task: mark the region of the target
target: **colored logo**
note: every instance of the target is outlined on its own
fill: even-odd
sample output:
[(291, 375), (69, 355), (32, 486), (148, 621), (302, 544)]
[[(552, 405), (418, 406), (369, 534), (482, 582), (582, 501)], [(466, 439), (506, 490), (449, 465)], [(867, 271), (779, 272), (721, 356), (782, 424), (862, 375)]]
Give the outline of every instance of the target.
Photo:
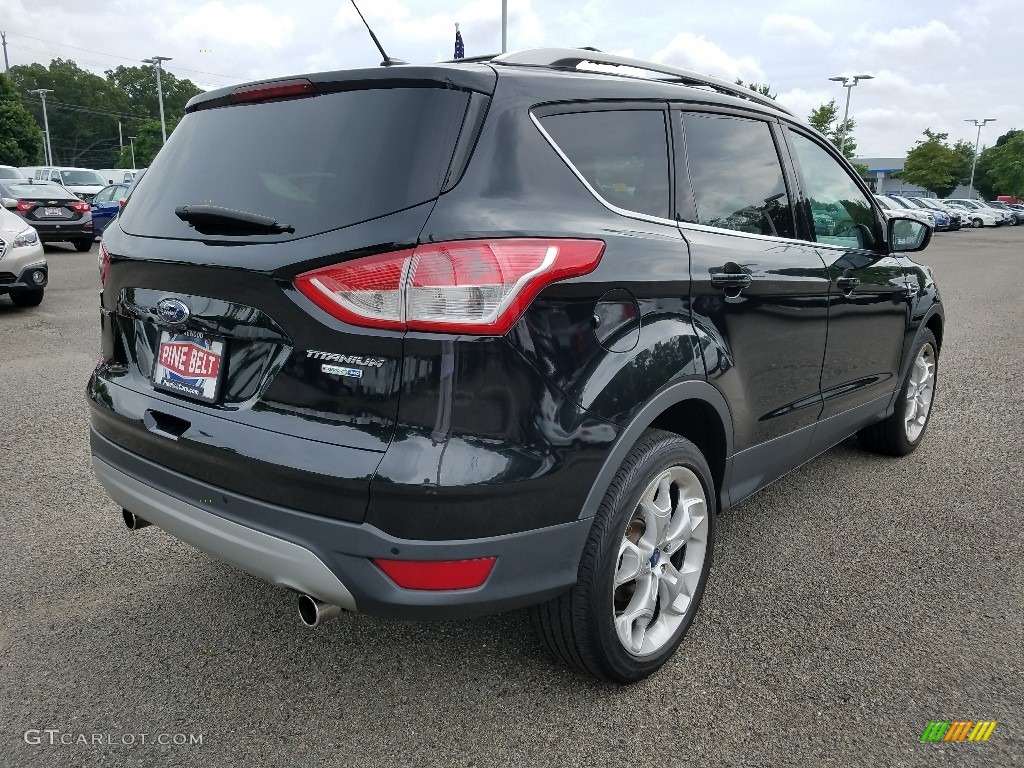
[(194, 340), (190, 339), (186, 341), (176, 341), (165, 342), (160, 346), (159, 362), (164, 368), (193, 384), (198, 384), (203, 379), (216, 378), (219, 372), (219, 356), (210, 352), (209, 342), (202, 340)]
[(998, 722), (994, 721), (931, 721), (925, 729), (920, 738), (920, 742), (941, 742), (987, 741)]
[(165, 298), (158, 302), (157, 307), (157, 313), (161, 319), (170, 324), (179, 324), (185, 321), (190, 315), (190, 310), (183, 302), (177, 299)]

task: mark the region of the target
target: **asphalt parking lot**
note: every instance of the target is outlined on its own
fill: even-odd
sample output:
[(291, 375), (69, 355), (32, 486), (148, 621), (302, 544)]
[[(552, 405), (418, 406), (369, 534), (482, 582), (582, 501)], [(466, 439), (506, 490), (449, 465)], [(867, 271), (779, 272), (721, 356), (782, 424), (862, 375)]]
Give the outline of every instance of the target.
[[(154, 528), (130, 534), (90, 471), (84, 385), (98, 354), (96, 250), (80, 255), (68, 246), (47, 246), (51, 282), (41, 307), (22, 310), (0, 296), (0, 719), (0, 766), (298, 766), (819, 766), (1024, 766), (1024, 388), (1019, 360), (1024, 359), (1024, 227), (939, 234), (919, 259), (935, 268), (948, 310), (936, 408), (923, 448), (903, 461), (869, 455), (848, 440), (723, 516), (707, 596), (683, 647), (656, 677), (629, 689), (596, 684), (550, 662), (519, 613), (461, 622), (415, 623), (348, 615), (315, 631), (301, 626), (293, 595), (219, 563)], [(931, 720), (998, 720), (985, 743), (919, 743)]]

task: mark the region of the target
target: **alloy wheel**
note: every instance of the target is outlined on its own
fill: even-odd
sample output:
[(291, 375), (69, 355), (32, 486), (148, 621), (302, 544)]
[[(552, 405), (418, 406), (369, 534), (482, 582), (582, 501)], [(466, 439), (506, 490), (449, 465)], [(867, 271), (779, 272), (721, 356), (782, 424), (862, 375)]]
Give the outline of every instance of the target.
[(648, 484), (627, 525), (619, 548), (613, 588), (613, 620), (618, 639), (628, 653), (639, 658), (654, 655), (671, 642), (695, 603), (695, 597), (707, 554), (709, 529), (707, 500), (703, 486), (695, 473), (678, 464), (663, 471)]
[(936, 362), (934, 347), (930, 344), (924, 344), (913, 364), (908, 382), (906, 395), (905, 426), (907, 439), (912, 443), (919, 438), (925, 427), (930, 411), (934, 394)]

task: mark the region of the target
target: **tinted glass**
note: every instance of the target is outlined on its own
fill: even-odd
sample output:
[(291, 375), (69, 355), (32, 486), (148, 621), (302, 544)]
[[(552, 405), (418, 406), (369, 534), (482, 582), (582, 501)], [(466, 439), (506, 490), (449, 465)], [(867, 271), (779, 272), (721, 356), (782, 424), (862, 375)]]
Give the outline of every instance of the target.
[(687, 166), (695, 198), (698, 223), (728, 229), (765, 235), (795, 238), (793, 213), (778, 154), (769, 125), (763, 122), (713, 115), (682, 113)]
[(97, 185), (102, 186), (108, 183), (97, 171), (85, 170), (73, 170), (69, 171), (61, 171), (62, 183), (66, 185), (79, 186)]
[(0, 168), (0, 178), (9, 179), (17, 179), (24, 178), (20, 171), (13, 168)]
[(114, 193), (114, 187), (109, 187), (96, 194), (92, 201), (94, 205), (104, 203), (110, 201)]
[(206, 204), (272, 217), (281, 224), (294, 226), (295, 234), (246, 237), (246, 242), (255, 239), (290, 239), (321, 233), (385, 215), (435, 198), (442, 187), (469, 98), (465, 92), (427, 88), (387, 88), (326, 94), (317, 97), (207, 109), (186, 115), (162, 149), (121, 215), (121, 228), (130, 233), (150, 236), (209, 239), (174, 216), (176, 206)]
[(5, 184), (3, 188), (8, 196), (21, 199), (35, 199), (44, 197), (50, 199), (68, 199), (79, 200), (74, 195), (60, 185), (47, 182), (35, 182), (20, 184)]
[(790, 133), (795, 153), (801, 167), (805, 193), (810, 204), (816, 241), (851, 248), (872, 248), (875, 244), (875, 213), (870, 201), (843, 166), (827, 151), (810, 140), (798, 134)]
[(561, 150), (599, 196), (616, 207), (669, 219), (669, 167), (667, 134), (663, 113), (659, 111), (622, 110), (618, 111), (600, 111), (553, 115), (542, 118), (541, 123)]

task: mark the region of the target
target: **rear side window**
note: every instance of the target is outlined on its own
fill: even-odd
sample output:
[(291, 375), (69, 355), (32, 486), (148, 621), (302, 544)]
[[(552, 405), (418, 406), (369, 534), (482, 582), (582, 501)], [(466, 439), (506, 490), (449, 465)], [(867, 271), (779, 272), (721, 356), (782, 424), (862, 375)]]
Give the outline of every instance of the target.
[(617, 208), (669, 219), (669, 154), (664, 112), (651, 110), (619, 110), (615, 111), (591, 111), (547, 116), (541, 119), (543, 127), (579, 173), (600, 197)]
[(778, 153), (769, 125), (765, 122), (718, 115), (682, 113), (685, 141), (686, 161), (697, 210), (697, 223), (727, 229), (764, 235), (791, 238), (795, 237), (794, 217)]
[(295, 229), (294, 234), (261, 236), (245, 240), (290, 239), (318, 234), (389, 214), (436, 198), (442, 188), (470, 96), (462, 91), (434, 88), (386, 88), (333, 93), (307, 98), (204, 109), (185, 116), (136, 189), (121, 216), (121, 228), (134, 235), (208, 240), (174, 215), (177, 205), (212, 205), (270, 217)]

